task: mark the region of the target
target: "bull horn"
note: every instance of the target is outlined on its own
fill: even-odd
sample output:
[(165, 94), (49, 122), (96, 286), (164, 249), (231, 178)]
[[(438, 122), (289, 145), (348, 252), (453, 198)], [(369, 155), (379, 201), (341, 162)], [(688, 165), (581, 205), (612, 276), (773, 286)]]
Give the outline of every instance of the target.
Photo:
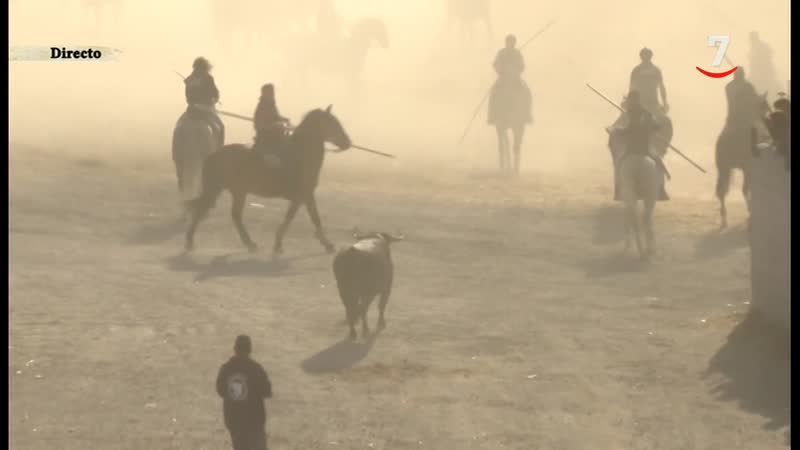
[(332, 104), (329, 104), (325, 111), (330, 114), (332, 109)]

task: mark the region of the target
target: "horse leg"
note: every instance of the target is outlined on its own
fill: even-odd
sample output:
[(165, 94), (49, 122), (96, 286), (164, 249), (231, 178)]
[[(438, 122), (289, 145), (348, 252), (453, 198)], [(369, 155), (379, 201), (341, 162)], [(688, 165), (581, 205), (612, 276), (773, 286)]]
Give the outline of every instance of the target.
[(626, 213), (629, 225), (629, 229), (632, 230), (637, 250), (640, 257), (644, 258), (644, 253), (641, 236), (639, 221), (637, 214), (637, 200), (626, 200)]
[(514, 140), (513, 144), (514, 160), (516, 174), (520, 174), (521, 151), (521, 147), (524, 136), (525, 130), (524, 126), (513, 127), (513, 136)]
[(496, 128), (498, 143), (499, 166), (501, 171), (505, 171), (507, 168), (507, 150), (508, 144), (507, 140), (507, 135), (505, 131), (501, 126), (497, 125)]
[(252, 241), (243, 223), (243, 212), (245, 205), (246, 197), (246, 193), (233, 193), (232, 210), (231, 212), (233, 221), (236, 227), (241, 240), (248, 248), (251, 252), (255, 252), (258, 247), (256, 243)]
[(743, 196), (745, 200), (747, 209), (749, 215), (751, 211), (751, 186), (750, 181), (751, 183), (750, 177), (749, 170), (744, 169), (743, 172), (743, 179), (742, 190)]
[(283, 253), (283, 238), (291, 222), (294, 218), (302, 202), (295, 200), (291, 200), (290, 204), (285, 216), (283, 223), (280, 225), (276, 235), (273, 251), (277, 254)]
[(186, 251), (190, 251), (195, 248), (194, 241), (194, 235), (199, 224), (206, 216), (211, 207), (210, 205), (203, 204), (197, 206), (194, 210), (190, 212), (191, 216), (191, 222), (185, 237), (185, 247)]
[(315, 228), (315, 236), (329, 253), (334, 252), (335, 247), (325, 235), (314, 196), (313, 192), (306, 201), (305, 204), (311, 220)]
[(727, 219), (727, 210), (725, 202), (725, 198), (728, 192), (729, 188), (732, 169), (726, 166), (727, 167), (718, 167), (718, 175), (716, 187), (716, 194), (720, 204), (720, 208), (721, 228), (726, 228), (728, 224)]
[(654, 196), (644, 200), (643, 218), (644, 230), (646, 238), (646, 242), (647, 246), (645, 254), (648, 257), (655, 255), (656, 250), (655, 247), (654, 226), (653, 219), (655, 204), (656, 204), (655, 199), (659, 192), (655, 191), (651, 194)]

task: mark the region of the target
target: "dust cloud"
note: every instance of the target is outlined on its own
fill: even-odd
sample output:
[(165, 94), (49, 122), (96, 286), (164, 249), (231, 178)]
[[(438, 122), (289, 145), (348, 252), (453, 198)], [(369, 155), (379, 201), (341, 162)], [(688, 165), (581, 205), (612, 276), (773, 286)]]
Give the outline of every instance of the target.
[[(168, 158), (173, 125), (185, 107), (182, 83), (174, 71), (188, 74), (193, 58), (202, 54), (212, 61), (222, 103), (219, 109), (250, 115), (255, 108), (262, 83), (277, 84), (279, 108), (296, 122), (307, 110), (331, 104), (356, 143), (399, 155), (397, 164), (494, 167), (496, 156), (494, 131), (486, 125), (485, 107), (478, 115), (463, 145), (456, 144), (478, 103), (495, 78), (490, 64), (506, 33), (516, 33), (521, 44), (549, 21), (558, 21), (523, 51), (528, 65), (525, 76), (534, 93), (534, 125), (527, 131), (522, 167), (540, 171), (590, 170), (608, 162), (603, 128), (615, 119), (616, 111), (584, 86), (587, 81), (617, 101), (625, 93), (631, 68), (638, 63), (638, 50), (644, 46), (654, 49), (654, 61), (664, 73), (675, 129), (674, 143), (707, 168), (713, 168), (713, 144), (724, 120), (724, 82), (699, 76), (694, 66), (708, 67), (715, 51), (705, 45), (709, 34), (732, 35), (728, 57), (746, 66), (749, 33), (755, 29), (772, 48), (779, 78), (789, 80), (789, 1), (769, 1), (747, 4), (686, 0), (664, 2), (630, 0), (538, 2), (515, 0), (494, 1), (491, 6), (492, 38), (475, 22), (472, 33), (459, 34), (458, 26), (449, 26), (445, 1), (340, 0), (334, 4), (346, 30), (367, 16), (382, 18), (388, 31), (389, 47), (372, 46), (367, 56), (357, 94), (323, 69), (314, 69), (305, 83), (298, 82), (294, 62), (303, 60), (304, 44), (312, 34), (316, 1), (268, 2), (190, 0), (119, 2), (119, 9), (105, 8), (99, 16), (83, 2), (31, 0), (10, 5), (10, 45), (70, 46), (81, 45), (113, 46), (125, 50), (117, 62), (14, 62), (10, 67), (11, 141), (70, 152), (102, 154), (106, 157), (126, 153)], [(250, 123), (225, 117), (229, 142), (250, 142), (253, 134)], [(334, 164), (352, 162), (385, 165), (366, 155), (346, 155)], [(678, 173), (695, 170), (673, 156), (672, 167)], [(220, 23), (226, 19), (234, 31), (222, 39)], [(330, 57), (322, 63), (332, 67), (342, 62)]]

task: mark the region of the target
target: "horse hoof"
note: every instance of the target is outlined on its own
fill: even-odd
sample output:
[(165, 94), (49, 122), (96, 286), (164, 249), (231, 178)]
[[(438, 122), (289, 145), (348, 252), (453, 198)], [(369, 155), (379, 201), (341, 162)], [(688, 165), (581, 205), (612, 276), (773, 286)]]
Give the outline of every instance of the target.
[(335, 252), (336, 248), (335, 245), (334, 245), (330, 243), (326, 243), (328, 244), (324, 244), (324, 245), (326, 252), (330, 254)]
[(273, 253), (276, 255), (282, 255), (283, 253), (283, 248), (277, 246), (273, 248)]
[(189, 242), (185, 244), (184, 248), (186, 252), (190, 252), (194, 250), (195, 248), (195, 247), (194, 243)]
[(258, 245), (255, 243), (250, 243), (246, 245), (250, 253), (254, 253), (258, 251)]

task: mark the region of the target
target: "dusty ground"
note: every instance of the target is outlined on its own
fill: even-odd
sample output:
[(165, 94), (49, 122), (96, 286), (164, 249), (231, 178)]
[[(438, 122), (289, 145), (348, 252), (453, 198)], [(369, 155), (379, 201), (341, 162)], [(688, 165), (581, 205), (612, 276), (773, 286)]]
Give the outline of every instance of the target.
[[(620, 211), (609, 199), (607, 173), (568, 184), (558, 176), (531, 171), (515, 182), (472, 171), (415, 173), (408, 167), (370, 173), (329, 163), (318, 197), (331, 238), (346, 245), (352, 227), (404, 231), (410, 239), (395, 246), (396, 288), (388, 308), (388, 329), (369, 344), (345, 344), (344, 314), (333, 284), (330, 256), (321, 253), (305, 214), (300, 214), (286, 241), (286, 256), (274, 261), (268, 253), (246, 254), (235, 233), (224, 200), (197, 236), (198, 251), (185, 257), (170, 165), (155, 159), (76, 157), (15, 145), (10, 155), (11, 323), (11, 449), (229, 449), (213, 384), (219, 365), (229, 356), (235, 335), (246, 332), (254, 338), (254, 356), (266, 366), (274, 384), (275, 398), (268, 403), (270, 442), (274, 449), (499, 449), (775, 449), (788, 447), (789, 385), (786, 349), (776, 349), (767, 329), (746, 314), (749, 295), (749, 261), (742, 204), (736, 198), (731, 209), (733, 230), (717, 233), (715, 204), (704, 194), (676, 191), (672, 202), (660, 204), (656, 214), (661, 255), (650, 267), (641, 267), (621, 253)], [(285, 204), (252, 198), (245, 218), (255, 238), (267, 249)]]

